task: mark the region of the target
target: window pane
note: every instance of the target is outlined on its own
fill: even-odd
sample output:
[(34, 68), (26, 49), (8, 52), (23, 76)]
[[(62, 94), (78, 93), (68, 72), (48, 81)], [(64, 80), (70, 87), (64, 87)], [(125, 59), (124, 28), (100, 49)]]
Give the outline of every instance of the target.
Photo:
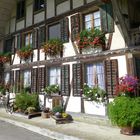
[(100, 12), (98, 11), (93, 13), (94, 17), (94, 19), (99, 18), (100, 18)]
[(5, 77), (4, 80), (5, 84), (8, 84), (10, 81), (10, 73), (5, 73)]
[(54, 68), (50, 68), (49, 75), (50, 79), (49, 77), (49, 83), (50, 85), (55, 84), (61, 85), (60, 84), (60, 68), (58, 67), (52, 67)]
[(49, 39), (59, 38), (60, 40), (61, 36), (60, 24), (55, 24), (57, 25), (53, 25), (49, 27)]
[(92, 14), (89, 14), (85, 16), (85, 21), (90, 21), (92, 18)]
[(94, 19), (94, 27), (97, 27), (101, 25), (100, 19), (96, 19), (95, 21)]
[(89, 29), (92, 28), (92, 22), (90, 21), (88, 22), (86, 22), (85, 25), (85, 29)]
[(98, 11), (85, 15), (85, 22), (84, 20), (85, 24), (85, 29), (88, 29), (96, 27), (100, 28), (101, 24), (100, 17), (100, 13), (101, 12)]
[(24, 87), (28, 87), (31, 86), (31, 72), (29, 71), (24, 71)]
[(105, 89), (104, 73), (104, 70), (103, 63), (97, 63), (93, 64), (89, 64), (86, 66), (87, 72), (86, 74), (87, 84), (92, 87), (96, 85), (97, 85), (103, 89)]

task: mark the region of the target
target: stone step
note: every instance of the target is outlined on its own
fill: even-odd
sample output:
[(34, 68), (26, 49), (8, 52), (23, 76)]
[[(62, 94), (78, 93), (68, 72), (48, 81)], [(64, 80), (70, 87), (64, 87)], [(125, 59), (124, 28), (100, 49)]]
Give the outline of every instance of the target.
[(85, 123), (92, 124), (100, 125), (107, 126), (112, 126), (112, 125), (107, 116), (102, 116), (92, 115), (88, 114), (80, 113), (66, 112), (71, 115), (72, 115), (72, 116), (75, 122), (76, 121)]

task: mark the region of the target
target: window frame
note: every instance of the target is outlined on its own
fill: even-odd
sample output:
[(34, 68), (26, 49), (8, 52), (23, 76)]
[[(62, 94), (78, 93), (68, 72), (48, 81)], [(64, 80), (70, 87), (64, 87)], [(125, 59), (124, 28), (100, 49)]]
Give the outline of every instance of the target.
[[(92, 70), (93, 70), (93, 67), (96, 67), (96, 77), (95, 77), (94, 73), (95, 74), (94, 71), (92, 71), (93, 72), (92, 74), (92, 76), (94, 76), (94, 78), (97, 78), (97, 79), (94, 79), (94, 80), (97, 80), (96, 82), (97, 82), (97, 86), (101, 87), (104, 90), (106, 89), (106, 85), (105, 84), (107, 84), (105, 83), (105, 68), (104, 68), (104, 61), (95, 61), (95, 62), (89, 62), (89, 63), (84, 64), (84, 69), (85, 69), (84, 80), (86, 84), (87, 84), (92, 87), (96, 86), (96, 83), (93, 83), (93, 85), (92, 86), (88, 84), (87, 80), (88, 80), (88, 73), (87, 72), (88, 65), (91, 65), (92, 66)], [(104, 69), (101, 71), (101, 73), (99, 73), (97, 72), (97, 66), (98, 64), (102, 64), (102, 68)], [(99, 83), (98, 82), (101, 81), (101, 80), (98, 80), (98, 76), (102, 76), (102, 80), (104, 80), (104, 81), (102, 85), (99, 85)], [(93, 81), (92, 82), (93, 82)]]
[[(100, 13), (100, 17), (96, 19), (100, 19), (100, 26), (97, 26), (101, 29), (102, 29), (101, 20), (101, 13), (99, 9), (95, 9), (97, 10), (87, 12), (83, 14), (82, 18), (83, 20), (83, 28), (85, 29), (87, 29), (86, 26), (85, 22), (86, 24), (85, 20), (85, 16), (89, 14), (92, 14), (92, 17), (94, 16), (93, 15), (95, 12), (99, 12)], [(98, 28), (96, 27), (94, 27), (94, 23), (90, 29), (94, 28)], [(92, 20), (92, 22), (94, 22), (94, 18), (93, 17)]]
[[(47, 38), (48, 36), (47, 40), (53, 39), (57, 39), (55, 38), (50, 38), (50, 32), (49, 28), (51, 27), (59, 24), (60, 26), (60, 38), (59, 38), (61, 41), (61, 25), (60, 21), (53, 23), (48, 25), (47, 28)], [(58, 38), (58, 37), (57, 36), (57, 38)]]
[[(53, 85), (50, 83), (51, 79), (50, 73), (51, 69), (55, 69), (56, 72), (57, 70), (56, 74), (57, 72), (57, 75), (53, 76), (55, 75), (52, 76), (55, 77), (55, 83), (52, 84), (56, 84), (59, 85), (59, 89), (61, 85), (61, 68), (60, 66), (50, 66), (48, 69), (48, 85)], [(58, 69), (59, 70), (59, 74), (58, 76)], [(58, 83), (59, 81), (60, 83)], [(56, 83), (56, 81), (57, 81), (57, 82)]]

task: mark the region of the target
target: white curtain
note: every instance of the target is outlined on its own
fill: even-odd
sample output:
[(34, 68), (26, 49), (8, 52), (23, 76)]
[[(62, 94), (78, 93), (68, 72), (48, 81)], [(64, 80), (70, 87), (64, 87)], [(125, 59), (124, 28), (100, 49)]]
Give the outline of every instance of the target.
[(95, 86), (96, 85), (97, 85), (103, 89), (105, 89), (104, 73), (104, 70), (103, 63), (99, 62), (101, 63), (89, 64), (88, 64), (86, 68), (87, 68), (87, 73), (86, 74), (87, 78), (86, 76), (87, 82), (87, 84), (91, 87)]
[(4, 78), (5, 84), (8, 84), (10, 81), (10, 73), (5, 73), (5, 77)]
[(31, 85), (31, 71), (24, 71), (24, 87), (30, 87)]
[(50, 68), (49, 80), (49, 84), (52, 85), (52, 84), (56, 84), (60, 85), (60, 68), (58, 67), (52, 67), (54, 68)]

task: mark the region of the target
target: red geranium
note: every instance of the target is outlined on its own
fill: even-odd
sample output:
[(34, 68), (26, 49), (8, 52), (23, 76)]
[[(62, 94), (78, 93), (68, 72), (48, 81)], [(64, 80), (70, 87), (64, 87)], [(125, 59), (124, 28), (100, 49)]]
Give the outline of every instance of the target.
[(120, 95), (131, 96), (133, 95), (137, 87), (138, 83), (138, 79), (136, 77), (128, 75), (127, 75), (123, 77), (122, 76), (119, 80), (119, 83), (116, 87), (116, 94), (120, 96)]

